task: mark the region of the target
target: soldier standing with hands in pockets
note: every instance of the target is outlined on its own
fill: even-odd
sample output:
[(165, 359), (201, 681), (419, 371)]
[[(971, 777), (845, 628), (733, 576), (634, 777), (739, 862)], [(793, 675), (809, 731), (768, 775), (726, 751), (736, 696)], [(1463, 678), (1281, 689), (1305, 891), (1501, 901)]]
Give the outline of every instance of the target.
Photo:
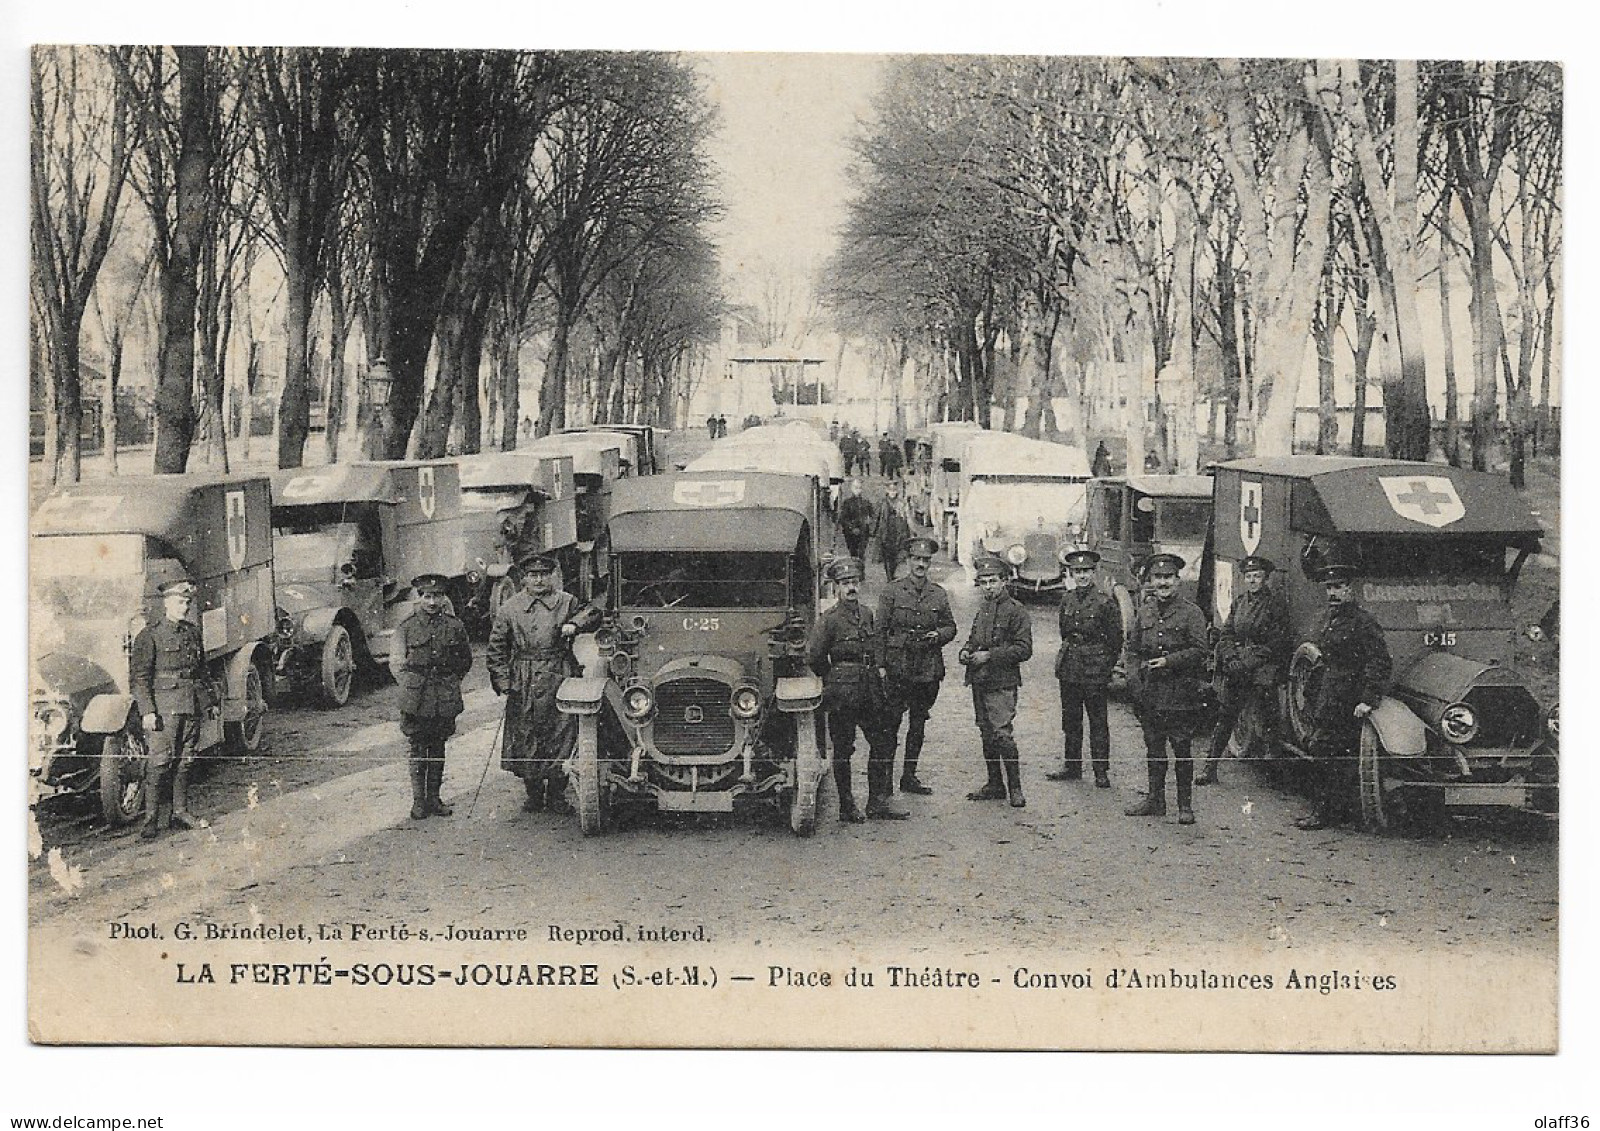
[(1073, 585), (1064, 593), (1057, 613), (1061, 642), (1054, 670), (1060, 688), (1064, 747), (1063, 769), (1045, 775), (1051, 781), (1078, 781), (1083, 777), (1082, 750), (1084, 719), (1087, 715), (1094, 780), (1098, 788), (1109, 788), (1109, 757), (1110, 745), (1107, 708), (1107, 690), (1124, 642), (1121, 615), (1115, 600), (1095, 587), (1094, 580), (1100, 554), (1087, 549), (1066, 553), (1063, 558)]
[(989, 558), (979, 562), (975, 570), (983, 600), (958, 659), (966, 668), (966, 682), (972, 689), (975, 718), (979, 731), (987, 773), (986, 785), (968, 794), (968, 800), (1009, 800), (1011, 807), (1022, 808), (1026, 803), (1021, 784), (1019, 755), (1013, 732), (1021, 679), (1020, 665), (1032, 655), (1031, 623), (1026, 610), (1007, 592), (1006, 581), (1010, 569), (997, 558)]

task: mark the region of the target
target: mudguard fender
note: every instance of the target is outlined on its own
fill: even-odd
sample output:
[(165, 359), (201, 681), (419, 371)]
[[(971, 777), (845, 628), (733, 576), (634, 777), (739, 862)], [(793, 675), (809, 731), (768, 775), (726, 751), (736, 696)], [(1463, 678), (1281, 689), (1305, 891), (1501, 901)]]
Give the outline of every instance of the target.
[(309, 642), (319, 645), (326, 639), (337, 616), (341, 609), (334, 607), (324, 607), (311, 610), (302, 618), (297, 635), (308, 638)]
[(127, 721), (133, 702), (131, 695), (122, 693), (107, 693), (94, 697), (85, 708), (79, 728), (86, 733), (109, 734), (122, 730)]
[(822, 698), (822, 680), (814, 674), (809, 673), (799, 676), (781, 677), (776, 681), (775, 698), (777, 709), (789, 713), (798, 713), (813, 710), (819, 706)]
[(493, 563), (487, 565), (484, 571), (486, 577), (490, 579), (499, 579), (508, 575), (510, 568), (508, 563), (501, 562)]
[(557, 707), (563, 714), (582, 715), (597, 714), (603, 701), (607, 680), (599, 677), (572, 676), (564, 679), (557, 692)]
[[(222, 705), (222, 719), (227, 722), (239, 722), (247, 716), (247, 681), (249, 672), (254, 665), (257, 651), (261, 646), (258, 642), (241, 647), (227, 662), (225, 699)], [(263, 681), (270, 677), (262, 676)]]
[(1427, 749), (1427, 730), (1422, 720), (1405, 705), (1395, 698), (1385, 696), (1368, 716), (1368, 720), (1376, 730), (1384, 751), (1393, 756), (1412, 757), (1424, 755)]

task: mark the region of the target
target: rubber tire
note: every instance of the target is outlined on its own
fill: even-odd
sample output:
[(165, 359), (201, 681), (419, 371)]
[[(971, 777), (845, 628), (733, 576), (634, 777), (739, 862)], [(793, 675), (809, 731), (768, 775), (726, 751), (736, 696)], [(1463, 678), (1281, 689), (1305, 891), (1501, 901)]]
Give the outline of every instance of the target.
[(353, 687), (356, 669), (355, 651), (348, 630), (336, 623), (332, 625), (322, 645), (319, 672), (319, 692), (322, 704), (334, 708), (342, 707), (349, 701)]
[(1392, 823), (1391, 815), (1383, 791), (1383, 755), (1381, 741), (1374, 726), (1365, 720), (1362, 725), (1358, 747), (1358, 795), (1362, 827), (1370, 832), (1380, 833), (1388, 831)]
[(245, 718), (239, 722), (225, 724), (225, 735), (228, 746), (234, 753), (249, 753), (260, 749), (265, 729), (265, 717), (269, 708), (264, 689), (264, 679), (259, 666), (252, 664), (246, 676), (245, 698), (247, 706)]
[(1308, 748), (1314, 724), (1310, 714), (1315, 704), (1315, 689), (1320, 686), (1323, 663), (1321, 654), (1314, 644), (1304, 643), (1299, 646), (1290, 663), (1286, 712), (1290, 733), (1295, 743), (1303, 749)]
[(791, 808), (790, 821), (792, 832), (801, 837), (811, 837), (816, 829), (819, 792), (827, 760), (817, 755), (817, 736), (815, 711), (806, 711), (795, 715), (795, 728), (796, 788)]
[(99, 758), (99, 791), (103, 814), (108, 824), (114, 827), (124, 827), (142, 818), (144, 811), (145, 769), (148, 752), (142, 732), (131, 722), (120, 731), (104, 737)]
[(601, 780), (601, 767), (598, 749), (598, 716), (590, 714), (579, 717), (574, 773), (572, 779), (581, 830), (584, 836), (595, 836), (605, 832), (609, 823), (609, 815)]

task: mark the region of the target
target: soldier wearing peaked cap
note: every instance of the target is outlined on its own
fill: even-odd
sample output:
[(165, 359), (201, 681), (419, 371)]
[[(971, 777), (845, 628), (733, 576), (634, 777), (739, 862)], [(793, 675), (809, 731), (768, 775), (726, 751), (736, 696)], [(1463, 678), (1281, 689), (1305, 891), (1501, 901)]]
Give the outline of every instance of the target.
[(1150, 590), (1136, 612), (1129, 639), (1130, 677), (1147, 754), (1148, 791), (1143, 802), (1126, 810), (1128, 816), (1164, 816), (1166, 812), (1166, 783), (1169, 747), (1174, 766), (1180, 824), (1193, 824), (1192, 792), (1193, 782), (1192, 740), (1204, 717), (1201, 682), (1207, 650), (1207, 627), (1199, 607), (1177, 594), (1179, 576), (1186, 563), (1177, 554), (1155, 554), (1143, 564)]
[(591, 607), (580, 607), (575, 597), (557, 587), (557, 560), (545, 554), (531, 553), (517, 561), (521, 589), (500, 606), (491, 629), (486, 659), (493, 691), (506, 697), (501, 766), (521, 778), (525, 789), (524, 811), (565, 808), (566, 777), (562, 766), (576, 746), (576, 719), (559, 711), (556, 698), (562, 681), (580, 670), (571, 650), (574, 637), (598, 623), (599, 613)]
[(1085, 716), (1088, 721), (1091, 757), (1096, 787), (1108, 789), (1110, 744), (1107, 711), (1107, 691), (1113, 670), (1121, 654), (1124, 637), (1120, 611), (1114, 599), (1095, 586), (1095, 574), (1101, 555), (1085, 548), (1062, 555), (1073, 585), (1062, 596), (1057, 617), (1061, 642), (1054, 669), (1061, 695), (1061, 714), (1064, 737), (1064, 760), (1062, 769), (1045, 775), (1052, 781), (1074, 781), (1082, 779), (1082, 741)]
[[(835, 561), (830, 573), (838, 588), (839, 601), (816, 621), (807, 646), (808, 664), (824, 680), (823, 707), (827, 714), (827, 731), (833, 747), (833, 766), (842, 822), (859, 823), (867, 819), (901, 820), (910, 815), (892, 804), (893, 738), (888, 729), (880, 671), (883, 666), (881, 646), (872, 611), (860, 602), (862, 565), (852, 557)], [(864, 815), (854, 801), (851, 762), (858, 728), (868, 741), (868, 803)]]
[(1013, 807), (1022, 808), (1026, 803), (1020, 779), (1020, 758), (1013, 731), (1021, 680), (1020, 665), (1032, 656), (1031, 622), (1026, 611), (1007, 591), (1006, 582), (1011, 572), (1007, 564), (991, 556), (977, 562), (976, 573), (983, 600), (958, 659), (966, 668), (966, 683), (971, 687), (975, 714), (987, 772), (987, 784), (968, 794), (968, 800), (1008, 800)]
[(198, 746), (200, 723), (213, 704), (211, 688), (206, 679), (202, 633), (188, 617), (197, 589), (186, 577), (175, 577), (158, 586), (164, 616), (141, 630), (132, 643), (130, 659), (131, 693), (140, 716), (148, 748), (145, 766), (144, 818), (140, 836), (150, 840), (172, 825), (186, 830), (207, 824), (189, 813), (186, 805), (188, 784)]
[(419, 608), (396, 628), (389, 664), (400, 690), (401, 730), (410, 743), (409, 767), (413, 796), (410, 818), (420, 820), (432, 815), (449, 816), (453, 810), (440, 800), (447, 740), (455, 731), (455, 720), (464, 710), (460, 686), (473, 661), (465, 625), (449, 611), (448, 579), (441, 574), (425, 574), (413, 579), (412, 586), (419, 598)]
[(909, 566), (907, 576), (891, 583), (880, 595), (877, 612), (883, 661), (880, 670), (887, 698), (886, 721), (891, 739), (897, 738), (901, 721), (910, 713), (899, 789), (906, 793), (926, 795), (933, 791), (916, 776), (924, 741), (926, 724), (945, 675), (943, 649), (958, 633), (946, 590), (928, 578), (929, 566), (939, 547), (932, 538), (914, 538), (907, 546)]
[(1312, 790), (1314, 812), (1296, 821), (1297, 827), (1314, 831), (1346, 820), (1355, 791), (1357, 751), (1363, 722), (1382, 701), (1392, 673), (1392, 658), (1379, 623), (1355, 602), (1352, 581), (1357, 571), (1352, 563), (1337, 559), (1326, 562), (1317, 575), (1324, 586), (1329, 606), (1312, 633), (1311, 640), (1321, 655), (1323, 673), (1316, 699), (1310, 710), (1312, 730), (1306, 745), (1317, 769)]
[(1217, 767), (1242, 712), (1254, 710), (1260, 725), (1264, 756), (1270, 756), (1275, 751), (1278, 729), (1277, 686), (1281, 684), (1290, 649), (1287, 601), (1267, 585), (1276, 565), (1265, 556), (1249, 555), (1238, 563), (1244, 590), (1234, 601), (1221, 628), (1216, 650), (1216, 682), (1219, 690), (1220, 712), (1207, 757), (1195, 783), (1203, 786), (1217, 782)]

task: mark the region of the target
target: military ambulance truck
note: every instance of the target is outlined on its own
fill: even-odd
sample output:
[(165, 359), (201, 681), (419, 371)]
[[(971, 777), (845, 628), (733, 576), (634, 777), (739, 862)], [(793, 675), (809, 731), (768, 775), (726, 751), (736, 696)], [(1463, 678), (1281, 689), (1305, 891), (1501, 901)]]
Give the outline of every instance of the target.
[(358, 665), (375, 666), (388, 658), (394, 631), (416, 605), (410, 581), (425, 572), (445, 575), (459, 591), (466, 574), (458, 467), (450, 461), (399, 461), (345, 464), (278, 471), (272, 478), (272, 534), (278, 565), (278, 684), (286, 690), (314, 689), (327, 706), (342, 706), (349, 699)]
[(460, 461), (463, 523), (467, 572), (457, 607), (470, 631), (484, 633), (501, 605), (515, 589), (511, 566), (529, 553), (545, 553), (557, 558), (563, 581), (577, 595), (581, 574), (573, 461), (570, 456), (540, 455), (512, 450), (464, 457)]
[[(1321, 655), (1311, 640), (1327, 601), (1315, 573), (1330, 556), (1356, 565), (1355, 598), (1380, 624), (1393, 661), (1393, 688), (1363, 725), (1358, 756), (1360, 809), (1365, 826), (1378, 830), (1411, 817), (1426, 823), (1448, 814), (1512, 810), (1555, 816), (1558, 783), (1553, 710), (1540, 705), (1513, 664), (1515, 633), (1511, 600), (1520, 570), (1540, 545), (1541, 528), (1517, 493), (1499, 476), (1426, 463), (1298, 455), (1221, 463), (1215, 472), (1212, 554), (1202, 575), (1210, 580), (1209, 604), (1215, 618), (1231, 607), (1239, 561), (1253, 553), (1278, 563), (1297, 648), (1281, 695), (1287, 735), (1281, 754), (1303, 755), (1322, 672)], [(1249, 746), (1254, 737), (1241, 725), (1234, 741)]]
[(200, 627), (206, 664), (205, 698), (213, 704), (200, 725), (199, 746), (202, 751), (228, 742), (237, 749), (256, 750), (262, 738), (272, 660), (274, 583), (268, 479), (182, 475), (104, 479), (55, 489), (33, 514), (30, 565), (32, 582), (31, 785), (34, 799), (98, 792), (104, 816), (113, 826), (131, 822), (142, 815), (146, 740), (131, 699), (129, 666), (132, 641), (146, 623), (162, 615), (158, 585), (186, 578), (197, 586), (194, 614)]

